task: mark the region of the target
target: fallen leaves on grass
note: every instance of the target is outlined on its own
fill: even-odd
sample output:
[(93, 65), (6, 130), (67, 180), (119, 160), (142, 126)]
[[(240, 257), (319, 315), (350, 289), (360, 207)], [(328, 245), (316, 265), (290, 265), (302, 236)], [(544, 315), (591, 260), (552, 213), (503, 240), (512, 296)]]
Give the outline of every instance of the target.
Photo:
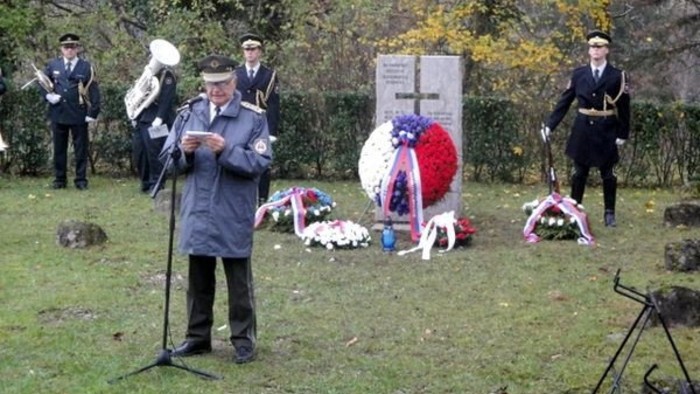
[(349, 347), (354, 345), (355, 344), (359, 341), (358, 337), (354, 336), (356, 337), (353, 337), (345, 343), (345, 347)]

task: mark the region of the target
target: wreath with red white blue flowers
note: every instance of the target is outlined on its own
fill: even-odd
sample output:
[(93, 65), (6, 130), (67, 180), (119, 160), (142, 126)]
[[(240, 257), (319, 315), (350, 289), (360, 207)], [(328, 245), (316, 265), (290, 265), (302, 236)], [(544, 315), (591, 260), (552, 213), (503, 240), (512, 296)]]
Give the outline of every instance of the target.
[[(440, 124), (431, 118), (419, 115), (411, 114), (397, 116), (376, 128), (370, 135), (362, 149), (358, 167), (363, 189), (372, 200), (388, 214), (415, 216), (416, 227), (420, 227), (423, 213), (411, 211), (419, 211), (434, 204), (443, 198), (449, 189), (458, 167), (457, 150), (448, 132), (444, 130)], [(412, 236), (415, 230), (421, 230), (412, 228)]]

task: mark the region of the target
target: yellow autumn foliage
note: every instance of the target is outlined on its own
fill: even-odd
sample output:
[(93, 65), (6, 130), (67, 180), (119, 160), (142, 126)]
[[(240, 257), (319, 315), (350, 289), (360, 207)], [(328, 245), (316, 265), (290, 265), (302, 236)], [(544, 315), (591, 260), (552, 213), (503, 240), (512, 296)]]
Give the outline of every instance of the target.
[[(516, 100), (530, 97), (527, 93), (513, 91), (512, 87), (524, 78), (550, 82), (553, 74), (569, 70), (572, 65), (578, 63), (577, 59), (570, 59), (570, 53), (584, 42), (586, 33), (594, 28), (609, 31), (612, 26), (609, 12), (610, 0), (533, 0), (526, 4), (512, 0), (498, 0), (487, 2), (473, 1), (443, 2), (437, 5), (424, 1), (418, 1), (406, 7), (414, 13), (415, 24), (394, 37), (377, 40), (376, 44), (383, 52), (422, 55), (458, 55), (476, 66), (476, 72), (482, 71), (491, 91), (498, 91)], [(525, 11), (518, 7), (529, 7)]]

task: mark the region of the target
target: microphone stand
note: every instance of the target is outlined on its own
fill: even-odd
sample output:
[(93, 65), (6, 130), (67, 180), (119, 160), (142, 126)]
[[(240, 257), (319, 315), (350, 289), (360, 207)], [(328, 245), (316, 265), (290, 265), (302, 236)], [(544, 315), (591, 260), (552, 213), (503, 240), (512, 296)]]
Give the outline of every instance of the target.
[(167, 347), (167, 341), (169, 329), (169, 313), (172, 267), (175, 223), (175, 216), (176, 186), (178, 174), (177, 163), (181, 156), (179, 141), (182, 134), (182, 130), (190, 116), (191, 111), (188, 109), (179, 114), (181, 120), (176, 134), (176, 138), (172, 145), (165, 164), (153, 191), (150, 197), (155, 198), (165, 179), (169, 167), (174, 162), (172, 174), (171, 202), (169, 224), (169, 239), (165, 286), (165, 295), (162, 340), (162, 346), (159, 354), (154, 362), (141, 368), (108, 381), (109, 384), (113, 384), (123, 379), (140, 373), (148, 370), (154, 367), (169, 366), (184, 370), (192, 373), (204, 379), (215, 380), (223, 379), (222, 377), (206, 372), (194, 369), (187, 366), (173, 363), (170, 351)]

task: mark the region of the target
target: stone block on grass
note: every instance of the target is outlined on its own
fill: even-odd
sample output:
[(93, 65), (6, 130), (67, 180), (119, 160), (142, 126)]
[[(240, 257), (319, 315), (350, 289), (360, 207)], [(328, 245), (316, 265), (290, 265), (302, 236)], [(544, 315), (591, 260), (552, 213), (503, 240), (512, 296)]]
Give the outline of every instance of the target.
[(678, 242), (672, 242), (665, 245), (665, 266), (667, 270), (679, 272), (683, 272), (696, 271), (700, 270), (700, 239), (688, 239)]
[(101, 227), (97, 224), (72, 220), (65, 220), (58, 225), (56, 240), (57, 244), (64, 247), (73, 248), (84, 248), (96, 245), (102, 244), (107, 241), (108, 237)]

